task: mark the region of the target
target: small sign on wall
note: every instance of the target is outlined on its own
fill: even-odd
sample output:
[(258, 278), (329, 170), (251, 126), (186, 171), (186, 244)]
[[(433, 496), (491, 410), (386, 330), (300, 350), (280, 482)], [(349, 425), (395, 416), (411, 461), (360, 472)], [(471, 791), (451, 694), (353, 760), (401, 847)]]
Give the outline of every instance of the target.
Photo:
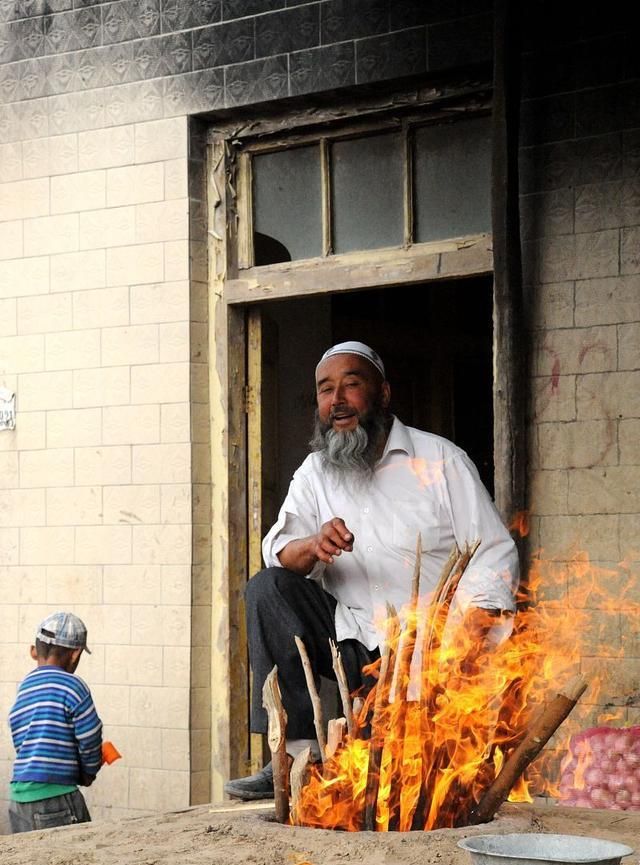
[(15, 398), (15, 394), (5, 387), (0, 387), (0, 430), (11, 430), (15, 429), (16, 419)]

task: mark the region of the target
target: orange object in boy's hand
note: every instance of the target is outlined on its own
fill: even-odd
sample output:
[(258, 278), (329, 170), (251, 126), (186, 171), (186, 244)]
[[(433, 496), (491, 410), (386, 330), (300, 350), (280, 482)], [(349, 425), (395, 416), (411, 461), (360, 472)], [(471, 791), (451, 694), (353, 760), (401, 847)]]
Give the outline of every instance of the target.
[(106, 740), (102, 745), (102, 765), (106, 763), (111, 764), (122, 756), (112, 742)]

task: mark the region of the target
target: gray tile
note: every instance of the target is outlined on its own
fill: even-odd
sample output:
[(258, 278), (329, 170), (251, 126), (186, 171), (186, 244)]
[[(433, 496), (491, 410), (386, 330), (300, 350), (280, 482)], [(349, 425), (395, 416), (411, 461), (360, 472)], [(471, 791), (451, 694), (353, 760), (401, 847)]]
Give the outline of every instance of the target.
[(163, 32), (167, 33), (199, 27), (220, 22), (222, 17), (222, 0), (162, 0), (162, 6), (161, 15)]
[(225, 67), (225, 102), (226, 106), (232, 106), (281, 98), (288, 94), (288, 69), (286, 56), (279, 56)]
[(136, 70), (133, 63), (133, 41), (104, 47), (95, 51), (95, 61), (97, 69), (99, 69), (105, 86), (128, 83), (136, 79)]
[(183, 75), (163, 79), (163, 104), (165, 117), (208, 111), (220, 108), (224, 105), (224, 73), (222, 68), (215, 68), (193, 72)]
[(24, 61), (19, 65), (20, 86), (23, 99), (31, 99), (41, 97), (46, 95), (47, 76), (47, 61), (43, 58)]
[(321, 44), (328, 44), (385, 33), (388, 29), (388, 7), (387, 0), (330, 0), (321, 6)]
[(422, 73), (426, 71), (426, 31), (424, 26), (408, 30), (364, 39), (356, 41), (356, 83), (365, 83)]
[(222, 14), (223, 20), (252, 16), (265, 12), (284, 8), (286, 4), (284, 0), (222, 0)]
[(521, 108), (521, 141), (523, 145), (538, 144), (555, 141), (560, 141), (573, 138), (575, 133), (575, 120), (576, 114), (574, 94), (560, 94), (560, 95), (524, 101)]
[(46, 74), (47, 88), (47, 95), (52, 95), (75, 92), (80, 89), (77, 74), (77, 56), (71, 53), (46, 58), (47, 76)]
[(26, 139), (46, 137), (49, 133), (48, 100), (44, 98), (21, 102), (14, 106), (14, 118), (17, 125), (18, 133), (18, 138)]
[(175, 35), (157, 37), (134, 42), (132, 61), (135, 79), (147, 79), (191, 71), (191, 45), (190, 34), (186, 33), (173, 34)]
[(291, 95), (297, 95), (331, 89), (355, 84), (355, 50), (353, 42), (344, 42), (336, 44), (292, 53), (289, 58), (290, 70), (290, 89)]
[(254, 20), (248, 18), (239, 21), (216, 25), (192, 31), (193, 59), (193, 66), (194, 70), (226, 65), (250, 60), (255, 57)]
[(16, 51), (13, 59), (29, 59), (42, 55), (44, 47), (43, 17), (36, 18), (27, 18), (5, 25), (9, 33), (9, 37), (15, 41)]
[(49, 117), (49, 122), (51, 134), (64, 134), (77, 131), (85, 131), (105, 127), (104, 90), (100, 89), (79, 93), (63, 94), (49, 97), (48, 101)]
[(44, 16), (44, 53), (59, 53), (80, 50), (101, 44), (101, 22), (99, 9), (92, 8)]
[(15, 111), (16, 105), (0, 105), (0, 143), (6, 143), (20, 140), (20, 131)]
[(0, 65), (0, 102), (5, 103), (21, 100), (22, 96), (20, 67), (29, 60), (20, 62), (8, 63)]
[(492, 61), (493, 43), (493, 17), (489, 13), (444, 23), (428, 26), (428, 38), (429, 70), (438, 70)]
[(110, 44), (160, 34), (160, 15), (159, 0), (120, 0), (120, 2), (112, 3), (105, 5), (102, 11), (103, 29), (103, 43)]
[(255, 18), (256, 48), (256, 57), (272, 56), (313, 47), (319, 45), (320, 31), (319, 19), (320, 7), (312, 5), (307, 5), (276, 12), (260, 15)]

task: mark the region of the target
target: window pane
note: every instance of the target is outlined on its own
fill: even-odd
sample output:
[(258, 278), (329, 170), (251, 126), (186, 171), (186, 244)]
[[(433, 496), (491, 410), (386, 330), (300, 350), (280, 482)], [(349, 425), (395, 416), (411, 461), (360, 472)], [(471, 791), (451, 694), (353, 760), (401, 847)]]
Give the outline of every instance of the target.
[(401, 134), (392, 133), (333, 143), (331, 154), (332, 195), (333, 211), (333, 248), (335, 253), (399, 245), (403, 242), (403, 151)]
[(319, 256), (322, 250), (321, 190), (319, 147), (315, 145), (253, 156), (254, 238), (255, 264), (260, 265)]
[(491, 231), (490, 192), (491, 164), (491, 134), (489, 118), (478, 118), (456, 123), (418, 128), (415, 133), (414, 167), (415, 175), (415, 229), (417, 241), (427, 241)]

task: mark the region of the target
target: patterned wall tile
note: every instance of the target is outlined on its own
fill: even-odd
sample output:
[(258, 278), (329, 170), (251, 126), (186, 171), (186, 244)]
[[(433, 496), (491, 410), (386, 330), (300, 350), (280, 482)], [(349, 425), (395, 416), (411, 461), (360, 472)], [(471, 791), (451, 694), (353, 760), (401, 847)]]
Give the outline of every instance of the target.
[(245, 19), (240, 21), (217, 25), (196, 30), (192, 32), (193, 56), (193, 66), (194, 70), (226, 65), (254, 59), (255, 55), (254, 24), (253, 19)]
[(386, 32), (388, 28), (388, 7), (387, 0), (331, 0), (321, 6), (321, 43), (325, 44), (380, 34)]
[(256, 57), (270, 56), (313, 47), (319, 45), (320, 31), (320, 6), (307, 5), (278, 12), (260, 15), (255, 18), (256, 46)]
[(288, 94), (288, 65), (286, 56), (278, 56), (225, 67), (225, 104), (231, 106), (282, 98)]
[(95, 57), (95, 63), (100, 69), (104, 86), (129, 83), (137, 78), (135, 68), (133, 64), (133, 42), (127, 42), (119, 44), (105, 46), (92, 52)]
[(14, 122), (14, 105), (10, 105), (0, 105), (0, 143), (5, 143), (19, 141), (19, 135), (15, 134), (18, 125)]
[(15, 4), (16, 18), (22, 18), (38, 16), (42, 15), (48, 11), (46, 0), (16, 0)]
[(164, 117), (213, 110), (224, 106), (224, 72), (221, 68), (198, 71), (183, 75), (163, 79), (163, 95)]
[(132, 62), (135, 79), (146, 79), (182, 73), (191, 71), (191, 44), (190, 33), (180, 33), (174, 35), (158, 37), (133, 42), (133, 51)]
[(103, 28), (103, 43), (110, 44), (160, 34), (160, 0), (119, 0), (121, 1), (104, 5), (102, 12)]
[(91, 8), (88, 9), (44, 16), (44, 53), (59, 53), (79, 50), (101, 44), (101, 22), (99, 9)]
[(15, 59), (28, 59), (37, 57), (42, 55), (44, 48), (44, 33), (43, 26), (44, 20), (41, 16), (36, 18), (26, 18), (7, 25), (13, 39), (15, 39), (17, 47), (17, 54)]
[(18, 47), (8, 24), (2, 24), (0, 27), (0, 64), (5, 64), (10, 63), (15, 60), (20, 59), (18, 55)]
[(47, 94), (51, 95), (74, 92), (80, 89), (77, 78), (77, 55), (70, 53), (46, 58), (46, 68)]
[(433, 25), (428, 28), (429, 69), (433, 70), (484, 62), (492, 59), (493, 29), (492, 15), (472, 16), (462, 21), (456, 21)]
[(290, 87), (291, 95), (296, 95), (355, 84), (355, 50), (353, 42), (344, 42), (339, 44), (291, 53), (289, 60), (290, 70)]
[(85, 90), (92, 89), (103, 86), (107, 83), (107, 65), (105, 61), (106, 53), (109, 49), (88, 49), (88, 50), (77, 53), (77, 86), (79, 90)]
[(366, 83), (426, 72), (426, 28), (418, 27), (396, 33), (368, 38), (356, 41), (356, 83)]
[(18, 103), (14, 107), (14, 123), (18, 133), (14, 140), (46, 137), (49, 133), (48, 102), (47, 98), (41, 98)]
[(260, 14), (260, 13), (284, 8), (286, 4), (285, 0), (222, 0), (222, 14), (223, 20), (227, 20)]
[(162, 0), (161, 18), (162, 22), (162, 32), (167, 33), (204, 26), (222, 21), (222, 0)]
[(49, 117), (51, 133), (54, 135), (100, 128), (105, 125), (104, 89), (99, 89), (80, 93), (63, 94), (49, 97)]
[(0, 65), (0, 102), (5, 103), (20, 100), (22, 96), (20, 72), (20, 67), (24, 64), (19, 63), (7, 63)]
[(46, 94), (47, 77), (46, 70), (46, 61), (40, 60), (27, 60), (19, 64), (19, 74), (20, 80), (21, 98), (26, 99), (30, 99), (40, 97)]
[(132, 121), (141, 122), (163, 118), (163, 84), (162, 80), (140, 82), (138, 85), (128, 85), (126, 86), (132, 88), (134, 96), (135, 114), (132, 118)]

